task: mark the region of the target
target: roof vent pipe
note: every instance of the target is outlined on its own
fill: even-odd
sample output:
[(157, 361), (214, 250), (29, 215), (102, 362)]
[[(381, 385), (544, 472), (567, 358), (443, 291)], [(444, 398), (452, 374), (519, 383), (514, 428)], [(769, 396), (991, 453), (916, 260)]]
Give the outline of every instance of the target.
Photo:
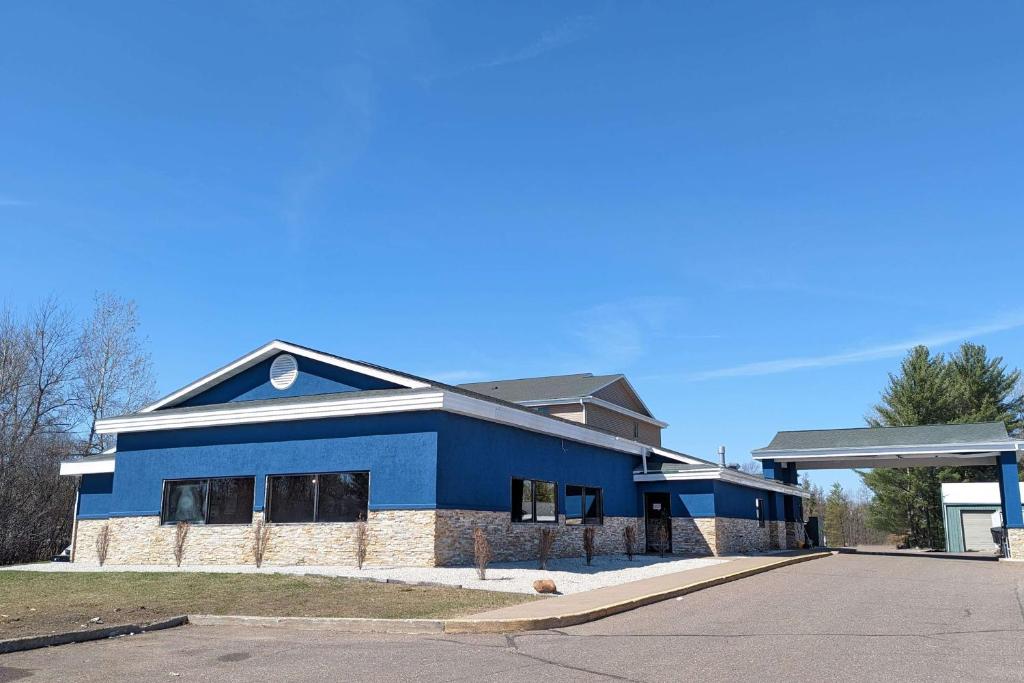
[(720, 445), (718, 449), (718, 453), (720, 462), (720, 467), (726, 467), (726, 449), (724, 445)]

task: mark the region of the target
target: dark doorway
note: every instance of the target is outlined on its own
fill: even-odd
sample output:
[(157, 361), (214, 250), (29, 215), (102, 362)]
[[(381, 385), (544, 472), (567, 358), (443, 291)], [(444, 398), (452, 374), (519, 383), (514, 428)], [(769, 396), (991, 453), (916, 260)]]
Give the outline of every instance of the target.
[(646, 552), (671, 553), (671, 527), (670, 494), (663, 492), (650, 492), (644, 494), (646, 545)]

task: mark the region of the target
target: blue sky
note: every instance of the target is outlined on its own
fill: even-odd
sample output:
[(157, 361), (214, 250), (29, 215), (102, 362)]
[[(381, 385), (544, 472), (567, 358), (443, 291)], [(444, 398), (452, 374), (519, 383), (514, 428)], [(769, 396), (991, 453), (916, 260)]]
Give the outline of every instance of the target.
[[(842, 3), (383, 2), (364, 3), (6, 3), (0, 11), (0, 228), (6, 247), (0, 289), (3, 303), (21, 309), (51, 293), (84, 310), (95, 290), (112, 290), (138, 301), (162, 390), (169, 391), (274, 337), (451, 381), (585, 371), (626, 373), (668, 429), (666, 445), (709, 458), (720, 443), (739, 461), (779, 430), (861, 425), (905, 348), (921, 341), (946, 351), (965, 338), (983, 343), (1014, 366), (1024, 365), (1021, 247), (1024, 187), (1024, 43), (1020, 39), (1024, 9), (1019, 3)], [(851, 473), (820, 472), (815, 481), (855, 483)]]

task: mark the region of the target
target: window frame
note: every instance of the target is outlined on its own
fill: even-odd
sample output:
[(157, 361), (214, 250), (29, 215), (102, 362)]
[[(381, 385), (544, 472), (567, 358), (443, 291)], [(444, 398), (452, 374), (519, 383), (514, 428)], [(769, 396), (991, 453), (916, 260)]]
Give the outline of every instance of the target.
[[(174, 526), (180, 522), (166, 520), (169, 484), (204, 482), (203, 521), (185, 522), (193, 525), (222, 527), (226, 526), (251, 526), (254, 512), (255, 500), (255, 485), (256, 475), (241, 475), (237, 476), (193, 477), (162, 479), (160, 518), (160, 526)], [(229, 480), (231, 479), (251, 479), (253, 484), (253, 493), (249, 507), (250, 517), (248, 522), (209, 522), (210, 494), (210, 482), (218, 480)]]
[[(265, 493), (263, 514), (265, 523), (275, 525), (318, 524), (355, 524), (359, 521), (319, 521), (320, 493), (320, 479), (324, 476), (347, 474), (365, 474), (367, 478), (367, 491), (366, 514), (368, 519), (371, 484), (371, 472), (367, 470), (345, 470), (343, 471), (305, 472), (297, 473), (279, 473), (266, 475), (265, 482)], [(276, 477), (314, 477), (313, 514), (313, 519), (309, 521), (285, 522), (275, 522), (270, 519), (272, 508), (272, 500), (270, 480)]]
[[(566, 484), (564, 488), (564, 496), (566, 500), (566, 504), (565, 521), (566, 525), (581, 526), (585, 525), (596, 526), (602, 526), (604, 521), (603, 504), (603, 487), (600, 487), (588, 485)], [(579, 496), (581, 499), (581, 516), (570, 518), (568, 512), (569, 507), (568, 502), (569, 495), (568, 490), (569, 487), (581, 488), (581, 493)], [(596, 521), (585, 521), (588, 519), (594, 520), (585, 516), (585, 506), (586, 494), (588, 490), (595, 491), (597, 495), (599, 514)]]
[[(555, 481), (533, 478), (513, 476), (510, 479), (510, 515), (511, 523), (528, 525), (535, 524), (552, 524), (557, 525), (559, 521), (558, 483)], [(552, 485), (554, 492), (554, 520), (537, 520), (537, 501), (535, 484), (539, 483)], [(528, 520), (515, 520), (516, 506), (521, 504), (522, 500), (516, 500), (513, 494), (516, 480), (525, 483), (530, 482), (531, 504), (531, 512), (532, 518)]]

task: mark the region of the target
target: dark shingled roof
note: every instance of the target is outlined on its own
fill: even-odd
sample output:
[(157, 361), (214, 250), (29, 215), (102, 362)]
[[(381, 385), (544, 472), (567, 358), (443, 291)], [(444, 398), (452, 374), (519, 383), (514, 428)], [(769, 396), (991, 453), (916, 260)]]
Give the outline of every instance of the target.
[(844, 429), (793, 431), (779, 431), (769, 445), (754, 452), (786, 450), (881, 447), (949, 444), (1008, 441), (1008, 434), (1002, 421), (966, 424), (948, 424), (901, 427), (871, 427)]
[(596, 376), (590, 373), (566, 375), (491, 381), (462, 384), (458, 387), (483, 395), (514, 403), (538, 400), (550, 400), (580, 398), (590, 395), (624, 376), (620, 374)]

